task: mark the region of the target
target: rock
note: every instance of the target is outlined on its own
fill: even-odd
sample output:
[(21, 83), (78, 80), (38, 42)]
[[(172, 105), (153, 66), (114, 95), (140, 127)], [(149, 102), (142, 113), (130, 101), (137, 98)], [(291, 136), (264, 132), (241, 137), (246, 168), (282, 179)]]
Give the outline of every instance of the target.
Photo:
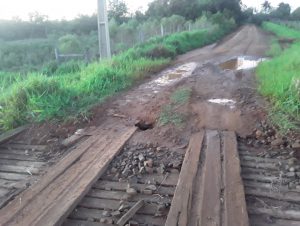
[(154, 169), (149, 167), (145, 167), (145, 171), (149, 174), (153, 174), (154, 173)]
[(149, 185), (144, 189), (148, 190), (155, 191), (157, 190), (157, 187), (154, 185)]
[(130, 207), (128, 204), (122, 204), (119, 208), (118, 210), (122, 212), (131, 208)]
[(145, 160), (144, 165), (145, 167), (149, 167), (152, 168), (153, 166), (153, 161), (154, 160), (150, 159), (146, 161)]
[(112, 216), (117, 217), (121, 215), (121, 213), (118, 209), (118, 211), (115, 211), (111, 213)]
[(141, 167), (139, 171), (140, 174), (142, 174), (146, 172), (145, 167)]
[(118, 169), (114, 167), (111, 169), (111, 173), (114, 174), (118, 172)]
[(143, 190), (143, 194), (148, 195), (152, 195), (153, 193), (153, 191), (151, 190)]
[(284, 140), (282, 138), (278, 138), (274, 140), (271, 142), (272, 147), (273, 146), (280, 146), (284, 144)]
[(140, 160), (138, 161), (142, 161), (141, 162), (145, 160), (145, 158), (143, 154), (139, 154), (138, 159)]
[(133, 188), (130, 188), (130, 187), (126, 189), (127, 194), (132, 195), (136, 195), (137, 194), (137, 190)]
[(129, 220), (129, 226), (139, 226), (139, 223), (135, 221), (131, 220), (130, 222)]
[(300, 151), (300, 141), (296, 141), (296, 142), (292, 144), (292, 149), (294, 149), (296, 151)]
[(255, 134), (256, 139), (259, 139), (263, 136), (263, 132), (261, 130), (257, 130)]
[(109, 211), (103, 211), (102, 216), (106, 217), (110, 217), (111, 215)]
[(289, 168), (290, 173), (291, 172), (295, 172), (295, 168), (294, 167), (290, 167), (292, 168)]

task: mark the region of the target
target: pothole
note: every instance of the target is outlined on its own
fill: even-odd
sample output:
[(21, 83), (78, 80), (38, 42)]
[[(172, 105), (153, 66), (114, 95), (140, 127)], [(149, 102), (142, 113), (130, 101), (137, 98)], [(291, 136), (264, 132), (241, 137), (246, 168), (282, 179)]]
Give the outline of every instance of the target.
[(232, 110), (234, 107), (235, 109), (236, 101), (229, 99), (211, 99), (207, 101), (210, 103), (217, 104), (225, 106), (229, 106)]
[(219, 65), (220, 68), (224, 70), (246, 70), (255, 68), (259, 65), (258, 64), (268, 59), (264, 58), (256, 58), (248, 56), (242, 56), (240, 57), (234, 58), (220, 64)]
[(149, 130), (154, 128), (154, 124), (153, 122), (149, 122), (141, 120), (142, 121), (138, 121), (135, 125), (137, 127), (141, 130), (144, 131)]

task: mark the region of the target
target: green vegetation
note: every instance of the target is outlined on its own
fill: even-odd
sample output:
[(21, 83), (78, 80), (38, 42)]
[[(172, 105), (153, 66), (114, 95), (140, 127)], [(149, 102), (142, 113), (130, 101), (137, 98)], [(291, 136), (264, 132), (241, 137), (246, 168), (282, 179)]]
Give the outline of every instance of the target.
[[(300, 60), (299, 56), (300, 48), (300, 42), (298, 41), (271, 60), (261, 63), (257, 70), (258, 77), (260, 84), (260, 92), (272, 101), (271, 117), (276, 125), (277, 124), (284, 133), (291, 129), (299, 129), (300, 117), (300, 73), (299, 75), (300, 67)], [(274, 33), (279, 37), (292, 38), (298, 39), (300, 36), (300, 31), (295, 30), (279, 25), (267, 22), (263, 24), (264, 28)]]
[(189, 99), (190, 99), (192, 90), (188, 88), (180, 88), (173, 93), (170, 98), (171, 102), (171, 103), (167, 105), (162, 107), (160, 115), (159, 122), (160, 125), (164, 125), (171, 124), (177, 126), (182, 126), (183, 123), (185, 118), (185, 115), (179, 112), (178, 109), (183, 105), (187, 103), (188, 103)]
[[(30, 73), (24, 76), (18, 75), (14, 76), (8, 73), (3, 76), (5, 85), (0, 84), (0, 87), (5, 87), (0, 94), (0, 130), (12, 128), (27, 122), (38, 121), (54, 118), (63, 118), (70, 117), (85, 113), (92, 105), (100, 102), (109, 96), (128, 87), (145, 74), (167, 64), (169, 60), (177, 55), (213, 42), (219, 39), (234, 27), (228, 26), (215, 26), (213, 30), (204, 30), (178, 33), (173, 35), (152, 39), (148, 42), (137, 46), (128, 50), (121, 54), (114, 56), (112, 60), (100, 63), (94, 63), (87, 66), (74, 62), (70, 62), (58, 66), (54, 63), (49, 64), (45, 73)], [(186, 92), (179, 94), (179, 97), (173, 97), (179, 100), (185, 96)]]
[(269, 22), (264, 22), (262, 26), (265, 30), (275, 33), (276, 35), (277, 36), (281, 38), (289, 38), (300, 39), (300, 32), (297, 30), (293, 29), (277, 24)]

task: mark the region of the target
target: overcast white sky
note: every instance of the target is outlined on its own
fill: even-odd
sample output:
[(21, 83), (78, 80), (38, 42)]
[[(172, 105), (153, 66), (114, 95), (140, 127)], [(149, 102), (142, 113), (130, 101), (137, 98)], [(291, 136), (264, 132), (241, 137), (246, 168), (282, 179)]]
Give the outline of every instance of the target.
[[(17, 16), (23, 19), (28, 19), (28, 14), (31, 12), (37, 11), (50, 17), (50, 19), (71, 19), (75, 17), (80, 14), (91, 14), (96, 12), (97, 4), (97, 0), (0, 0), (0, 19), (10, 19)], [(134, 11), (141, 7), (141, 8), (146, 9), (149, 2), (153, 0), (125, 0), (131, 10)], [(269, 0), (273, 6), (277, 6), (280, 2), (284, 2), (289, 3), (292, 7), (294, 9), (300, 6), (300, 0)], [(245, 5), (249, 6), (259, 8), (264, 0), (242, 0)]]

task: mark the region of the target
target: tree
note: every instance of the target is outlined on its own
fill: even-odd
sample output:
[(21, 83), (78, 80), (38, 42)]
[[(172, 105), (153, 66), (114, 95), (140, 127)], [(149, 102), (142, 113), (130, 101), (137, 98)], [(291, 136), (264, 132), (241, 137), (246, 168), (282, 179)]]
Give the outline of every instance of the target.
[(120, 0), (110, 0), (109, 2), (109, 6), (108, 15), (109, 19), (115, 18), (116, 22), (120, 24), (125, 22), (127, 21), (128, 9), (127, 5), (126, 4), (123, 0), (119, 1)]
[(67, 54), (72, 53), (80, 53), (81, 51), (81, 47), (80, 42), (76, 36), (74, 35), (69, 34), (64, 36), (60, 38), (59, 39), (59, 50), (62, 52)]
[(290, 15), (291, 9), (290, 5), (285, 3), (280, 3), (277, 9), (271, 13), (271, 16), (277, 18), (283, 19), (287, 19)]
[(292, 16), (293, 19), (296, 20), (300, 20), (300, 7), (297, 8), (297, 9), (293, 11)]
[(271, 3), (269, 1), (265, 1), (262, 5), (263, 12), (266, 14), (270, 13), (270, 12), (272, 8)]

